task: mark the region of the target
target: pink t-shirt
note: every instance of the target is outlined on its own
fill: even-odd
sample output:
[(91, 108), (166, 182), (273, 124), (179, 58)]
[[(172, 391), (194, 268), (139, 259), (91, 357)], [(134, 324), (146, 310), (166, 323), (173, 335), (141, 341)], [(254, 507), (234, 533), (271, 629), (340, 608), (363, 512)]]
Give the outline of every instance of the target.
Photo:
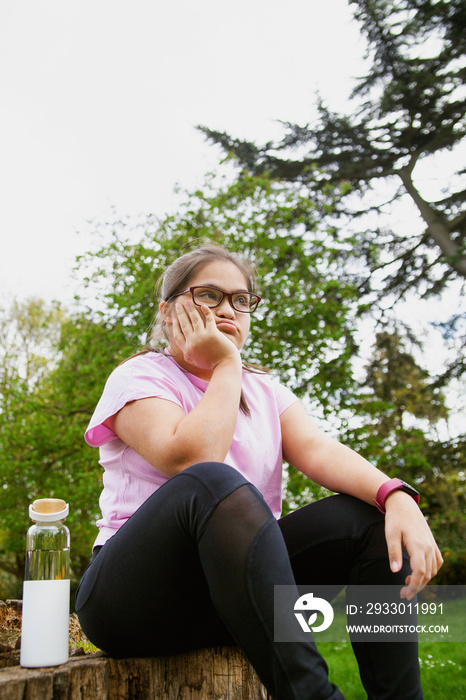
[[(145, 500), (170, 478), (140, 456), (102, 423), (128, 403), (138, 399), (155, 397), (171, 401), (178, 405), (188, 414), (199, 403), (209, 383), (185, 371), (168, 355), (151, 352), (131, 359), (116, 368), (109, 377), (85, 434), (86, 443), (101, 449), (99, 462), (104, 469), (103, 482), (104, 487), (100, 499), (102, 518), (96, 523), (100, 530), (95, 545), (101, 545), (118, 530)], [(251, 418), (240, 411), (232, 443), (224, 462), (237, 470), (260, 491), (276, 517), (281, 514), (282, 453), (281, 434), (279, 415), (298, 399), (291, 391), (266, 375), (243, 371), (243, 393), (251, 412)]]

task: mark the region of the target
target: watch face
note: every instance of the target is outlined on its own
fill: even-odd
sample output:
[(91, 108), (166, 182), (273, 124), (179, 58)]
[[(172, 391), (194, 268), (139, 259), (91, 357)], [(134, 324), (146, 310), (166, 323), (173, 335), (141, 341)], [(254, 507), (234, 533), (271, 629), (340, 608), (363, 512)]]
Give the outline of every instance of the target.
[(403, 485), (403, 490), (408, 493), (410, 494), (419, 495), (419, 492), (413, 487), (411, 485), (400, 479), (400, 481)]

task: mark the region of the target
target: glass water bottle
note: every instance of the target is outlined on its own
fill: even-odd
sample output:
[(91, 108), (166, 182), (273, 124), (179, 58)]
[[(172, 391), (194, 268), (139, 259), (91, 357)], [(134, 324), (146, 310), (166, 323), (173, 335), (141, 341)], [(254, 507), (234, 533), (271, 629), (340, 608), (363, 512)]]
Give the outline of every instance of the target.
[(25, 667), (55, 666), (67, 662), (69, 652), (69, 612), (70, 590), (69, 568), (70, 552), (70, 539), (69, 530), (63, 522), (69, 512), (69, 508), (65, 501), (53, 498), (36, 500), (29, 506), (29, 514), (34, 523), (28, 530), (26, 540), (26, 570), (23, 588), (23, 601), (20, 664)]

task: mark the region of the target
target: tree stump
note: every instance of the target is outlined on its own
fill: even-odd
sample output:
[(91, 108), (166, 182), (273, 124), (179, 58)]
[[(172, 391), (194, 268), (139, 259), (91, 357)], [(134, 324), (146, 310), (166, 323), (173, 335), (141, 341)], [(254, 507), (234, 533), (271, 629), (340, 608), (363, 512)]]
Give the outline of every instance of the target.
[[(0, 693), (1, 700), (272, 700), (257, 676), (241, 649), (234, 647), (204, 649), (173, 656), (148, 658), (113, 659), (101, 652), (86, 654), (80, 649), (74, 649), (74, 654), (66, 664), (51, 668), (26, 669), (19, 666), (19, 638), (21, 610), (18, 600), (0, 604), (0, 632), (3, 624), (5, 633), (0, 648)], [(71, 642), (79, 641), (79, 635), (83, 635), (76, 620), (72, 620), (71, 631)]]
[(123, 659), (111, 659), (100, 652), (73, 657), (65, 664), (53, 668), (25, 669), (18, 666), (11, 666), (0, 670), (0, 700), (74, 700), (78, 699), (101, 700), (272, 700), (240, 649), (236, 647), (221, 648), (205, 649), (168, 657)]

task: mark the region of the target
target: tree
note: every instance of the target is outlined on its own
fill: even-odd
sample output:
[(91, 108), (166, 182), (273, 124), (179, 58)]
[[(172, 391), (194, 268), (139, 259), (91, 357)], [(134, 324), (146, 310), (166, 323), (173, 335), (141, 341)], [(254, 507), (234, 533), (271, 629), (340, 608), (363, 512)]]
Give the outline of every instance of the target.
[(0, 309), (0, 356), (1, 360), (0, 375), (0, 392), (4, 393), (7, 386), (16, 378), (21, 379), (25, 386), (30, 388), (40, 381), (46, 368), (54, 358), (54, 346), (57, 342), (64, 313), (59, 304), (48, 305), (41, 299), (31, 298), (21, 302), (14, 300), (9, 308)]
[(34, 499), (48, 496), (64, 498), (70, 503), (70, 515), (67, 520), (72, 534), (71, 556), (74, 581), (78, 580), (89, 560), (89, 554), (95, 534), (95, 523), (98, 513), (98, 499), (101, 489), (101, 475), (92, 450), (84, 444), (83, 434), (111, 365), (119, 362), (125, 350), (119, 330), (89, 319), (78, 313), (72, 318), (57, 305), (34, 299), (22, 303), (14, 302), (10, 309), (3, 310), (0, 327), (3, 353), (0, 377), (0, 487), (2, 495), (2, 507), (0, 511), (0, 569), (2, 573), (1, 595), (20, 596), (20, 584), (24, 575), (24, 548), (26, 531), (30, 524), (27, 507)]
[(376, 334), (372, 357), (366, 368), (364, 386), (367, 390), (367, 397), (360, 393), (357, 399), (361, 409), (357, 414), (366, 413), (372, 418), (377, 418), (371, 429), (371, 435), (379, 439), (384, 439), (397, 430), (403, 431), (408, 427), (409, 417), (427, 420), (430, 425), (434, 425), (441, 419), (446, 419), (445, 396), (432, 382), (428, 372), (418, 364), (413, 355), (404, 348), (408, 340), (402, 337), (400, 331), (396, 329), (386, 330)]
[[(246, 172), (260, 174), (265, 172), (283, 181), (304, 183), (313, 198), (328, 184), (347, 183), (347, 193), (338, 204), (336, 239), (344, 241), (349, 225), (365, 267), (355, 267), (354, 278), (361, 293), (385, 306), (388, 298), (402, 298), (414, 291), (424, 297), (441, 294), (452, 281), (466, 279), (466, 215), (463, 158), (451, 159), (457, 168), (443, 183), (443, 191), (432, 198), (422, 192), (422, 174), (435, 167), (440, 156), (458, 152), (466, 134), (466, 100), (464, 90), (466, 70), (466, 9), (463, 0), (349, 0), (367, 43), (367, 58), (371, 62), (367, 74), (358, 81), (351, 95), (353, 105), (350, 114), (335, 114), (319, 97), (316, 122), (303, 126), (288, 123), (286, 136), (278, 143), (254, 144), (205, 127), (200, 127), (210, 140), (232, 155)], [(401, 199), (408, 200), (417, 212), (422, 229), (414, 233), (412, 223), (398, 231), (392, 230), (387, 213)], [(453, 312), (445, 328), (447, 333), (465, 333), (460, 314)], [(461, 353), (450, 367), (449, 375), (459, 376), (466, 367)], [(382, 227), (374, 226), (374, 213), (382, 217)]]
[(32, 406), (31, 397), (57, 359), (55, 348), (58, 340), (60, 325), (64, 316), (59, 304), (48, 305), (39, 299), (28, 299), (23, 302), (13, 301), (11, 307), (0, 309), (0, 479), (2, 491), (2, 508), (0, 512), (0, 567), (8, 574), (15, 576), (24, 571), (24, 526), (27, 519), (27, 506), (26, 493), (16, 488), (28, 476), (20, 455), (25, 451), (34, 451), (34, 441), (24, 437), (25, 433), (31, 426)]

